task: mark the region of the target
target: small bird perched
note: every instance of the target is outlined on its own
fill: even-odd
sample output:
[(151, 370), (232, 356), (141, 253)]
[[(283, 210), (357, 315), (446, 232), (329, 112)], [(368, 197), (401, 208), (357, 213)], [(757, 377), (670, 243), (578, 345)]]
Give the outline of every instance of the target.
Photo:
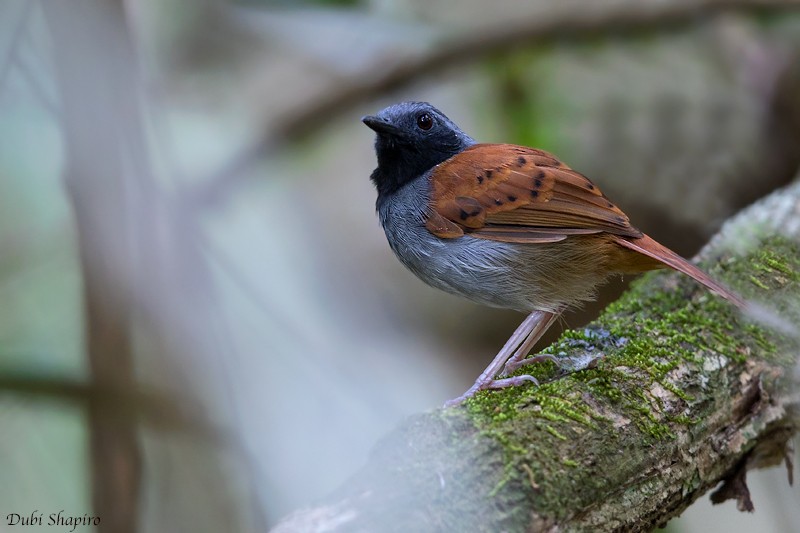
[(568, 306), (593, 298), (596, 288), (612, 275), (670, 267), (686, 274), (719, 295), (743, 308), (743, 300), (688, 262), (631, 225), (627, 216), (588, 179), (543, 150), (508, 144), (479, 144), (436, 108), (426, 102), (404, 102), (387, 107), (374, 116), (363, 116), (362, 121), (377, 134), (375, 143), (378, 165), (370, 177), (378, 191), (377, 211), (391, 249), (405, 266), (429, 285), (489, 306), (512, 309), (530, 313), (470, 389), (445, 405), (456, 405), (480, 390), (503, 388), (537, 380), (529, 375), (507, 377), (518, 367), (553, 356), (526, 357), (529, 351)]

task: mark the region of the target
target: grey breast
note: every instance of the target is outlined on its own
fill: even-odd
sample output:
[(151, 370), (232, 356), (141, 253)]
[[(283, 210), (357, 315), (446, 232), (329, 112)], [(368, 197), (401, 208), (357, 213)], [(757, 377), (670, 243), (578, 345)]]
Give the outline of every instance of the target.
[(560, 302), (549, 302), (535, 282), (541, 256), (540, 248), (475, 238), (468, 235), (454, 239), (441, 239), (431, 234), (425, 227), (425, 217), (429, 201), (430, 182), (426, 176), (409, 183), (379, 206), (378, 213), (391, 248), (403, 264), (427, 284), (445, 291), (462, 296), (485, 305), (527, 311), (535, 309), (554, 310), (560, 306)]

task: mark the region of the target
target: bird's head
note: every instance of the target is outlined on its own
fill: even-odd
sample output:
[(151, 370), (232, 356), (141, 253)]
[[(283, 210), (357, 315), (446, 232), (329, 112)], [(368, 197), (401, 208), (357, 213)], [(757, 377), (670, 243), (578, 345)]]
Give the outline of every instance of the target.
[(373, 173), (371, 177), (377, 188), (380, 195), (390, 194), (409, 182), (419, 177), (436, 165), (461, 152), (476, 142), (433, 105), (425, 102), (402, 102), (385, 108), (377, 114), (363, 117), (362, 121), (377, 134), (375, 146), (379, 166)]

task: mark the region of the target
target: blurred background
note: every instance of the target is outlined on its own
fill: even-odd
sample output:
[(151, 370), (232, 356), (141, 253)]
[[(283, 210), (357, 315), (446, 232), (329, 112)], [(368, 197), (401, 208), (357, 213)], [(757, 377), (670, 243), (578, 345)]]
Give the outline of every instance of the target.
[[(393, 258), (375, 216), (373, 135), (358, 119), (398, 100), (429, 100), (480, 141), (513, 142), (548, 149), (591, 178), (645, 231), (686, 256), (693, 255), (729, 215), (794, 179), (800, 165), (800, 12), (795, 1), (493, 1), (490, 11), (482, 0), (239, 0), (4, 0), (0, 5), (0, 516), (0, 531), (19, 531), (6, 515), (45, 516), (24, 531), (48, 531), (49, 514), (102, 518), (99, 527), (81, 525), (76, 531), (264, 531), (289, 512), (326, 496), (361, 466), (373, 444), (406, 416), (434, 408), (467, 388), (523, 317), (514, 313), (482, 308), (422, 285)], [(787, 531), (800, 529), (800, 493), (779, 469), (749, 475), (756, 514), (740, 515), (731, 502), (713, 508), (704, 498), (667, 527), (672, 531)], [(565, 324), (579, 327), (624, 289), (622, 281), (605, 289), (598, 303), (568, 316)]]

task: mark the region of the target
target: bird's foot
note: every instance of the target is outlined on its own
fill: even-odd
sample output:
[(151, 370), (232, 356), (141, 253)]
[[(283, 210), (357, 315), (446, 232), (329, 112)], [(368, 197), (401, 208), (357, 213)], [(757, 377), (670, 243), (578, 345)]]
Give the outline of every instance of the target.
[(472, 387), (459, 397), (446, 401), (443, 407), (452, 407), (460, 404), (481, 390), (492, 389), (499, 389), (521, 385), (526, 382), (530, 382), (537, 386), (539, 385), (538, 379), (530, 375), (522, 375), (499, 379), (493, 379), (483, 380), (479, 379)]
[(521, 367), (530, 364), (539, 363), (547, 361), (552, 361), (557, 367), (561, 367), (559, 360), (555, 356), (547, 354), (542, 354), (527, 358), (517, 359), (513, 357), (506, 362), (500, 375), (503, 376), (508, 376)]

